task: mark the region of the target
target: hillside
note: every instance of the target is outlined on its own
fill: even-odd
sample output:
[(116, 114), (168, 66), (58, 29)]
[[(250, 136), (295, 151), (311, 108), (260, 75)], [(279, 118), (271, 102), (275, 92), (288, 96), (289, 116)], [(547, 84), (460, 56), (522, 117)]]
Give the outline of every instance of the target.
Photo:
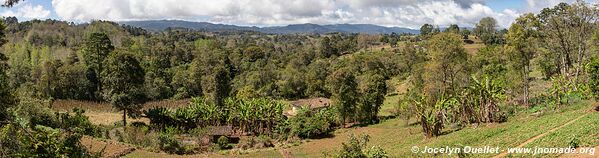
[(398, 33), (405, 33), (418, 34), (419, 30), (397, 27), (387, 27), (369, 24), (342, 24), (322, 25), (306, 23), (307, 24), (295, 24), (284, 26), (260, 27), (251, 26), (253, 27), (220, 24), (216, 24), (205, 22), (196, 22), (176, 20), (149, 20), (145, 21), (123, 21), (118, 23), (122, 24), (129, 25), (155, 31), (161, 31), (168, 28), (185, 28), (210, 32), (231, 31), (255, 31), (265, 33), (283, 34), (302, 33), (330, 33), (334, 32), (353, 33), (383, 34)]

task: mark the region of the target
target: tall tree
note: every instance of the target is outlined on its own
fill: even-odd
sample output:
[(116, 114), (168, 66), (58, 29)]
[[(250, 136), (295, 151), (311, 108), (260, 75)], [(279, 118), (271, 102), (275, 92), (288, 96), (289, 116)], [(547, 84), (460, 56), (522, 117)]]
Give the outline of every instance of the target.
[[(14, 99), (11, 93), (11, 89), (9, 86), (8, 77), (6, 73), (8, 69), (8, 65), (7, 61), (8, 59), (1, 51), (0, 54), (0, 120), (5, 120), (8, 116), (7, 111), (6, 111), (10, 106), (14, 104)], [(5, 37), (4, 30), (6, 28), (3, 22), (3, 21), (0, 20), (0, 46), (4, 45), (7, 41), (3, 38)]]
[(424, 79), (426, 83), (424, 89), (426, 94), (435, 98), (443, 96), (451, 96), (455, 94), (462, 83), (464, 83), (468, 78), (468, 70), (467, 63), (469, 57), (464, 48), (461, 36), (453, 33), (441, 33), (432, 37), (429, 42), (427, 47), (428, 53), (428, 60), (425, 66)]
[(574, 74), (574, 84), (577, 85), (579, 80), (580, 73), (583, 73), (583, 63), (587, 63), (587, 60), (590, 55), (591, 40), (589, 40), (593, 34), (593, 32), (598, 28), (597, 22), (599, 19), (599, 6), (595, 5), (589, 4), (582, 0), (577, 0), (572, 6), (572, 14), (574, 20), (573, 24), (574, 24), (573, 31), (576, 37), (574, 41), (575, 41), (577, 49), (576, 62), (577, 63)]
[(84, 41), (83, 54), (84, 61), (88, 68), (88, 73), (87, 78), (94, 84), (96, 97), (100, 98), (100, 94), (102, 91), (102, 79), (100, 73), (103, 72), (104, 66), (103, 62), (109, 54), (111, 52), (115, 49), (106, 33), (103, 33), (93, 33)]
[(551, 51), (557, 52), (557, 60), (559, 69), (561, 74), (568, 79), (575, 77), (571, 80), (577, 85), (579, 75), (582, 71), (583, 64), (586, 63), (590, 55), (590, 38), (593, 32), (597, 27), (596, 23), (599, 18), (599, 10), (597, 5), (592, 5), (582, 1), (578, 1), (570, 5), (566, 3), (561, 3), (552, 8), (544, 8), (538, 16), (542, 24), (541, 30), (542, 30), (544, 37), (543, 39), (545, 44), (543, 46)]
[(496, 28), (497, 28), (497, 22), (494, 18), (490, 17), (485, 17), (480, 20), (476, 25), (474, 29), (474, 33), (478, 38), (482, 40), (483, 43), (488, 44), (493, 44), (497, 43), (498, 40)]
[(431, 34), (433, 32), (434, 26), (430, 24), (423, 24), (425, 25), (421, 26), (420, 31), (420, 35), (425, 36)]
[(361, 94), (360, 97), (361, 101), (360, 102), (360, 113), (362, 113), (362, 120), (368, 123), (373, 123), (378, 121), (377, 115), (384, 101), (387, 90), (385, 79), (382, 75), (378, 74), (366, 74), (360, 79), (362, 79), (359, 86)]
[(132, 115), (137, 113), (146, 99), (143, 91), (145, 73), (139, 62), (134, 55), (124, 52), (113, 52), (105, 62), (106, 67), (102, 72), (102, 82), (105, 87), (103, 95), (105, 100), (109, 101), (114, 107), (122, 111), (123, 111), (123, 123), (126, 127), (127, 123), (126, 120), (127, 114)]
[(451, 33), (460, 34), (460, 29), (458, 25), (456, 24), (451, 24), (446, 30), (445, 28), (445, 32), (447, 32)]
[(354, 74), (348, 69), (339, 69), (329, 76), (328, 81), (328, 87), (332, 95), (333, 105), (337, 107), (341, 121), (344, 123), (347, 121), (355, 121), (356, 112), (358, 99), (357, 83)]
[(538, 47), (537, 39), (539, 36), (538, 30), (540, 26), (540, 23), (536, 17), (532, 14), (526, 14), (519, 17), (510, 27), (506, 38), (507, 42), (508, 51), (512, 65), (512, 69), (521, 77), (520, 79), (523, 90), (524, 96), (524, 104), (528, 106), (529, 94), (529, 74), (531, 70), (530, 62), (537, 51)]

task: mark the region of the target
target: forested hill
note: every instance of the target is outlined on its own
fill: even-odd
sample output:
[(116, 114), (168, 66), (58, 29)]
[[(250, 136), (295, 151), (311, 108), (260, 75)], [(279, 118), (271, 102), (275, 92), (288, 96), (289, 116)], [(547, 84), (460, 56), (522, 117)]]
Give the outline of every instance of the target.
[(389, 27), (367, 24), (337, 24), (331, 25), (305, 24), (296, 24), (284, 26), (260, 27), (251, 26), (253, 27), (220, 24), (216, 24), (205, 22), (195, 22), (176, 20), (149, 20), (147, 21), (124, 21), (119, 23), (143, 28), (148, 30), (157, 31), (161, 31), (168, 28), (187, 28), (196, 30), (211, 31), (229, 31), (233, 30), (250, 31), (256, 31), (266, 33), (286, 34), (295, 33), (325, 33), (338, 32), (349, 33), (388, 34), (395, 32), (396, 33), (407, 33), (418, 34), (420, 31), (407, 28), (393, 27)]

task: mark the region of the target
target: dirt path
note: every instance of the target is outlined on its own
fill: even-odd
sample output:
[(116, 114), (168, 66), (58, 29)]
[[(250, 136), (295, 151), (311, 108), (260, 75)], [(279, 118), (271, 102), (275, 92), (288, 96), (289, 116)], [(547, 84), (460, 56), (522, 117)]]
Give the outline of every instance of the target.
[[(591, 113), (585, 113), (585, 114), (578, 117), (558, 127), (552, 129), (548, 131), (536, 136), (529, 139), (517, 146), (516, 148), (521, 148), (530, 143), (538, 139), (543, 137), (548, 134), (553, 132), (566, 126), (571, 124), (584, 117), (590, 114)], [(497, 155), (492, 158), (501, 158), (507, 156), (507, 150), (504, 151), (498, 155)]]

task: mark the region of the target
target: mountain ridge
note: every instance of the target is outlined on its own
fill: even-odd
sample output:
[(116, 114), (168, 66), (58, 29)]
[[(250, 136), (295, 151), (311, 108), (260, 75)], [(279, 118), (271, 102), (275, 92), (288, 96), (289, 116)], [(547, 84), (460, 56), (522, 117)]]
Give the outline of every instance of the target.
[(197, 22), (178, 20), (145, 20), (141, 21), (122, 21), (117, 23), (142, 28), (151, 31), (161, 31), (170, 28), (185, 28), (212, 32), (233, 31), (255, 31), (264, 33), (279, 34), (310, 33), (319, 33), (319, 34), (336, 32), (349, 33), (385, 34), (398, 33), (405, 33), (418, 34), (420, 30), (398, 27), (388, 27), (371, 24), (330, 24), (324, 25), (308, 23), (300, 24), (292, 24), (284, 26), (271, 26), (267, 27), (245, 26), (241, 26), (225, 24), (217, 24), (206, 22)]

